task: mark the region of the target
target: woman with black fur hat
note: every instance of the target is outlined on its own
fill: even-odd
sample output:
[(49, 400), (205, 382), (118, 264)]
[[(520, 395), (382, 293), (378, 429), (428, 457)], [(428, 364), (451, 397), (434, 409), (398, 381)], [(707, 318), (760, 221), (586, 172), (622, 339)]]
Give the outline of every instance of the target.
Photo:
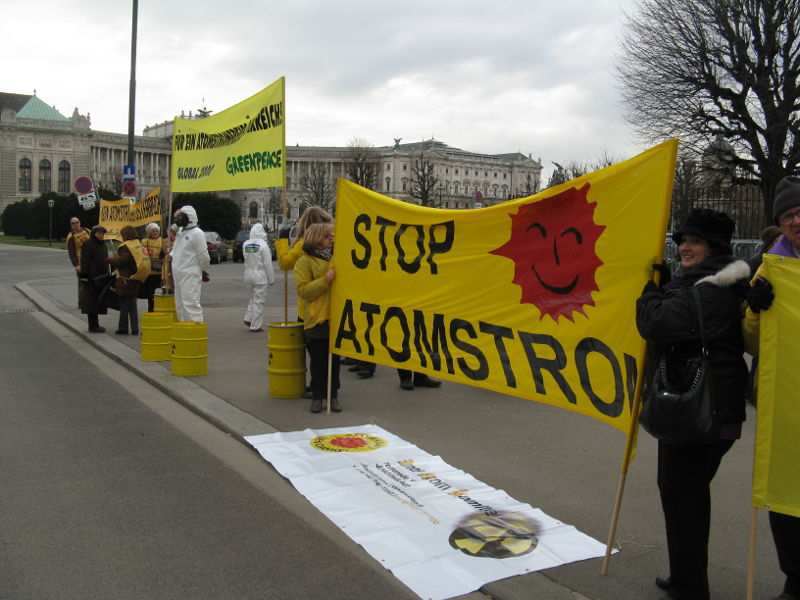
[(650, 381), (662, 355), (668, 357), (669, 369), (676, 372), (693, 357), (698, 355), (701, 343), (693, 287), (699, 293), (714, 396), (720, 427), (718, 438), (709, 443), (679, 446), (659, 441), (657, 480), (665, 519), (670, 572), (668, 577), (656, 577), (655, 585), (668, 592), (664, 600), (709, 600), (707, 568), (710, 521), (710, 485), (723, 457), (741, 433), (741, 425), (745, 418), (745, 389), (748, 377), (740, 322), (742, 297), (746, 294), (750, 269), (746, 262), (734, 258), (730, 242), (736, 225), (726, 214), (701, 207), (692, 211), (680, 229), (673, 234), (673, 240), (678, 244), (682, 273), (661, 288), (650, 280), (637, 302), (636, 319), (639, 332), (648, 343), (648, 356), (646, 381)]

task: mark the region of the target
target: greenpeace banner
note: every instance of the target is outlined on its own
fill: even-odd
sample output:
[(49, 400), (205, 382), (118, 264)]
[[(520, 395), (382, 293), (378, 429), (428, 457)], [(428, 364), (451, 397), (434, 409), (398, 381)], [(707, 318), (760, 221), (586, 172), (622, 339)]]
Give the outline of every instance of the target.
[(753, 506), (794, 516), (800, 518), (800, 480), (797, 475), (800, 462), (800, 445), (797, 440), (800, 429), (800, 406), (797, 401), (800, 387), (800, 314), (800, 260), (774, 255), (764, 255), (764, 276), (774, 285), (775, 299), (770, 309), (760, 313), (760, 342), (758, 376), (758, 404), (753, 483)]
[(602, 420), (627, 433), (637, 374), (645, 346), (635, 327), (635, 302), (663, 251), (677, 146), (674, 139), (631, 159), (529, 197), (475, 210), (440, 210), (397, 201), (340, 179), (338, 183), (330, 348), (337, 354), (407, 369), (561, 407)]
[(138, 227), (143, 226), (151, 222), (155, 222), (161, 225), (161, 201), (160, 188), (156, 188), (142, 200), (132, 205), (128, 199), (113, 201), (100, 200), (99, 224), (105, 227), (107, 231), (105, 238), (121, 241), (120, 230), (127, 225)]
[(172, 154), (171, 189), (175, 192), (194, 192), (283, 186), (285, 163), (285, 111), (284, 78), (281, 78), (257, 94), (215, 115), (197, 119), (175, 118)]
[(423, 599), (437, 600), (466, 594), (491, 581), (604, 555), (605, 546), (575, 529), (490, 486), (378, 426), (366, 425), (355, 427), (267, 434), (246, 437), (249, 443), (339, 528)]

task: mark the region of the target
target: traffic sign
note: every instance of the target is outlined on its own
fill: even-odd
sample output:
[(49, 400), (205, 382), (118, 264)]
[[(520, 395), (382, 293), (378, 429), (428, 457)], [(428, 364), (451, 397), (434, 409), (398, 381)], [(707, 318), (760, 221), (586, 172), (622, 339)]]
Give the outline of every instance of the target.
[(87, 194), (93, 190), (93, 181), (88, 177), (82, 176), (75, 179), (75, 189), (78, 194), (82, 195)]
[(123, 165), (123, 180), (128, 180), (135, 179), (135, 165)]
[(129, 198), (136, 198), (136, 182), (133, 180), (124, 180), (122, 186), (122, 196)]

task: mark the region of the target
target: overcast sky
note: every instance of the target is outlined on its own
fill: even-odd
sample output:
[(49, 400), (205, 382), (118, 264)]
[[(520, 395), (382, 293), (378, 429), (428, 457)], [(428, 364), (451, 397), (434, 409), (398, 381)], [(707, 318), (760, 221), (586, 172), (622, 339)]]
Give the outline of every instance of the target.
[[(548, 174), (553, 162), (592, 161), (604, 153), (621, 160), (641, 151), (623, 121), (612, 74), (624, 11), (633, 9), (637, 0), (269, 0), (211, 1), (207, 0), (139, 0), (135, 130), (205, 107), (217, 113), (262, 89), (281, 76), (286, 76), (287, 144), (343, 146), (356, 135), (378, 146), (391, 145), (396, 136), (409, 143), (433, 137), (458, 148), (483, 153), (522, 152), (541, 159)], [(92, 129), (127, 133), (130, 66), (131, 2), (124, 0), (39, 0), (4, 4), (0, 33), (1, 91), (36, 95), (68, 117), (76, 106), (81, 114), (91, 113)]]

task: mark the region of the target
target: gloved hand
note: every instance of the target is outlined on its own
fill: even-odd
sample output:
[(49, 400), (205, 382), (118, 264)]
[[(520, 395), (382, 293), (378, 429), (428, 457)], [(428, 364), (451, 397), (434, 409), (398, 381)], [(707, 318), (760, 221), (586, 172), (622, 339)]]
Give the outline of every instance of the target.
[(202, 282), (209, 282), (210, 280), (209, 274), (207, 272), (203, 271), (202, 274)]
[(754, 313), (758, 313), (769, 308), (774, 300), (774, 294), (771, 283), (763, 277), (759, 277), (747, 293), (746, 297), (746, 301), (750, 308)]
[(654, 271), (660, 274), (659, 287), (663, 288), (666, 284), (670, 282), (672, 278), (671, 272), (669, 268), (666, 263), (662, 262), (662, 263), (652, 265)]
[(284, 228), (279, 231), (279, 238), (283, 238), (288, 240), (290, 237), (290, 228)]
[(105, 263), (111, 263), (112, 259), (109, 257), (105, 257), (104, 260)]

